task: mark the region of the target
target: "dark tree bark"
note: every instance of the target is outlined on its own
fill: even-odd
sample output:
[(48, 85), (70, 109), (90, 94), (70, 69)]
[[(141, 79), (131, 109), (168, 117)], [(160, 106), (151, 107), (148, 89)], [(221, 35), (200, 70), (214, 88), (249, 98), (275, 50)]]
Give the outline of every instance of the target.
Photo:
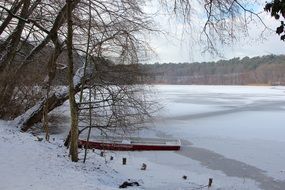
[(67, 25), (68, 29), (67, 36), (67, 41), (68, 61), (68, 77), (67, 75), (69, 86), (69, 101), (70, 105), (71, 121), (71, 131), (70, 129), (71, 134), (69, 151), (71, 158), (72, 162), (77, 162), (78, 160), (78, 116), (77, 107), (75, 99), (75, 95), (76, 93), (74, 88), (73, 77), (73, 71), (74, 67), (73, 58), (73, 42), (72, 11), (72, 1), (70, 0), (66, 0), (67, 8)]
[(9, 24), (13, 17), (13, 15), (17, 13), (21, 6), (24, 0), (22, 0), (18, 2), (15, 2), (15, 5), (9, 10), (10, 14), (7, 16), (3, 22), (0, 27), (0, 35), (2, 34), (5, 29)]

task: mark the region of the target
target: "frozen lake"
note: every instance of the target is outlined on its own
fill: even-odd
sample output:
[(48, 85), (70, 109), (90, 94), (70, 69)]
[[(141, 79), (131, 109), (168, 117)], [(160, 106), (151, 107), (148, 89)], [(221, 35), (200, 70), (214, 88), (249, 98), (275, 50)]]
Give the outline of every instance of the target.
[(164, 107), (155, 123), (155, 129), (158, 135), (166, 135), (183, 139), (185, 145), (179, 154), (197, 161), (208, 168), (214, 170), (220, 170), (228, 176), (254, 180), (262, 189), (285, 189), (285, 137), (285, 87), (264, 87), (242, 86), (190, 86), (158, 85), (154, 87), (157, 89), (158, 96)]
[[(176, 152), (172, 151), (160, 152), (162, 151), (106, 152), (106, 157), (114, 156), (114, 161), (106, 163), (106, 158), (101, 158), (98, 152), (89, 152), (88, 157), (88, 162), (96, 167), (96, 163), (105, 163), (107, 174), (113, 176), (102, 176), (100, 180), (104, 185), (109, 186), (113, 189), (123, 180), (132, 179), (141, 183), (142, 187), (137, 189), (158, 190), (181, 190), (198, 189), (202, 186), (207, 184), (210, 177), (214, 179), (212, 190), (285, 190), (285, 184), (285, 106), (285, 87), (221, 86), (202, 86), (156, 85), (152, 87), (157, 94), (153, 97), (163, 105), (154, 122), (145, 130), (137, 131), (134, 135), (151, 137), (155, 136), (177, 138), (182, 140), (182, 149)], [(65, 138), (70, 126), (69, 119), (69, 105), (67, 101), (64, 105), (53, 111), (59, 120), (54, 120), (55, 127), (53, 136), (61, 140)], [(98, 175), (97, 171), (88, 174), (89, 178), (83, 175), (81, 179), (91, 184), (90, 189), (97, 185), (93, 177)], [(147, 171), (138, 170), (142, 163), (146, 163), (148, 167)], [(127, 166), (121, 165), (121, 160), (124, 156), (129, 161)], [(182, 179), (183, 175), (188, 176), (187, 180)], [(110, 168), (116, 172), (109, 172)], [(81, 149), (81, 158), (83, 152)]]
[[(142, 186), (131, 189), (144, 190), (182, 190), (207, 189), (208, 178), (213, 178), (213, 185), (210, 190), (285, 190), (285, 184), (285, 98), (285, 87), (216, 86), (190, 86), (158, 85), (153, 87), (157, 90), (157, 96), (152, 96), (162, 103), (164, 107), (158, 114), (155, 121), (147, 129), (140, 131), (136, 131), (136, 135), (180, 138), (182, 142), (182, 147), (180, 151), (144, 151), (124, 152), (104, 151), (104, 157), (100, 157), (100, 151), (89, 151), (86, 164), (82, 164), (84, 149), (79, 150), (81, 160), (77, 163), (70, 162), (67, 151), (62, 145), (70, 126), (69, 106), (68, 101), (62, 106), (53, 111), (51, 115), (52, 120), (51, 127), (52, 142), (39, 141), (33, 136), (27, 133), (19, 133), (18, 129), (12, 128), (7, 121), (0, 121), (0, 154), (4, 155), (0, 161), (0, 189), (14, 190), (19, 189), (29, 189), (33, 190), (42, 189), (98, 189), (115, 190), (124, 181), (128, 179), (139, 182)], [(148, 164), (145, 171), (139, 170), (143, 163)], [(127, 165), (122, 165), (122, 158), (127, 158)], [(41, 128), (38, 136), (43, 136)], [(187, 175), (187, 179), (182, 178)], [(114, 159), (110, 160), (111, 155)]]

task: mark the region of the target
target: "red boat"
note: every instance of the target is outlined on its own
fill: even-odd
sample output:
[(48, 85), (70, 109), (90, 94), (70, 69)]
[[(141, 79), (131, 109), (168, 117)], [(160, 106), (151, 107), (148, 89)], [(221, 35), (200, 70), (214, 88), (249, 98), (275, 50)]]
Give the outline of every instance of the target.
[(172, 139), (150, 138), (145, 138), (133, 137), (129, 138), (117, 137), (107, 137), (109, 138), (101, 137), (97, 137), (88, 142), (85, 140), (80, 140), (81, 145), (89, 149), (98, 149), (107, 150), (128, 151), (149, 151), (153, 150), (160, 151), (165, 151), (180, 150), (181, 144), (180, 140), (178, 139)]

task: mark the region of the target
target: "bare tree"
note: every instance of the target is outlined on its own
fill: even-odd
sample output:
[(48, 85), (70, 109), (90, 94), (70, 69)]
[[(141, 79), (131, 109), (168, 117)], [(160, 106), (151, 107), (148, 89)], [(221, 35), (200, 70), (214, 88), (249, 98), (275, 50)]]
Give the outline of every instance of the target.
[[(71, 141), (70, 152), (73, 161), (78, 161), (77, 152), (77, 126), (78, 120), (75, 94), (81, 90), (83, 95), (84, 84), (89, 83), (95, 104), (88, 107), (94, 106), (95, 122), (93, 126), (102, 131), (110, 130), (114, 131), (118, 125), (123, 131), (133, 124), (139, 125), (149, 113), (147, 105), (138, 87), (135, 75), (129, 75), (137, 70), (126, 70), (123, 64), (135, 64), (150, 51), (149, 47), (144, 37), (146, 33), (159, 31), (155, 28), (153, 18), (144, 11), (145, 0), (114, 0), (110, 1), (92, 0), (49, 0), (45, 1), (37, 0), (26, 1), (22, 0), (8, 1), (10, 0), (0, 1), (1, 16), (0, 32), (1, 36), (0, 47), (0, 117), (14, 117), (20, 113), (8, 114), (9, 106), (14, 105), (29, 105), (22, 108), (23, 116), (16, 118), (23, 131), (29, 129), (34, 123), (39, 121), (44, 117), (48, 140), (47, 112), (60, 105), (69, 97), (72, 121), (71, 128)], [(170, 14), (181, 16), (186, 24), (191, 24), (191, 10), (197, 6), (203, 6), (205, 23), (202, 33), (206, 40), (209, 52), (216, 52), (215, 40), (225, 43), (234, 38), (237, 31), (247, 32), (248, 16), (254, 16), (264, 25), (258, 14), (244, 6), (251, 1), (225, 0), (210, 0), (202, 1), (177, 0), (173, 1), (165, 0), (160, 0), (159, 3), (163, 4)], [(67, 51), (68, 61), (68, 74), (69, 94), (66, 90), (59, 93), (51, 90), (52, 82), (55, 77), (55, 69), (59, 57)], [(38, 102), (33, 106), (27, 103), (23, 104), (20, 103), (25, 94), (18, 90), (27, 85), (32, 89), (37, 86), (46, 92), (35, 98)], [(86, 75), (86, 68), (80, 77), (74, 75), (74, 68), (78, 63), (78, 67), (87, 68), (74, 60), (75, 54), (79, 57), (85, 57), (85, 64), (93, 65), (91, 75)], [(27, 83), (21, 82), (26, 78), (30, 68), (38, 67), (42, 63), (46, 64), (47, 68), (43, 73), (46, 78), (40, 77), (37, 82), (32, 82), (36, 74), (32, 73)], [(106, 59), (115, 58), (113, 62), (120, 65), (111, 68), (121, 68), (120, 72), (112, 70), (107, 72), (99, 68)], [(46, 62), (43, 57), (50, 57)], [(31, 96), (27, 96), (28, 103)], [(45, 55), (47, 50), (49, 50), (49, 54)]]
[[(55, 48), (57, 43), (63, 44), (67, 31), (66, 24), (67, 4), (63, 1), (48, 0), (44, 2), (40, 0), (26, 1), (21, 0), (13, 1), (4, 0), (0, 3), (1, 13), (1, 46), (0, 50), (1, 58), (0, 64), (1, 86), (1, 104), (3, 108), (7, 107), (9, 103), (16, 102), (12, 97), (21, 96), (18, 94), (11, 96), (19, 86), (18, 84), (24, 71), (30, 64), (36, 60), (38, 55), (48, 46)], [(152, 24), (152, 17), (143, 11), (144, 1), (123, 1), (119, 0), (109, 1), (100, 1), (74, 0), (72, 3), (74, 22), (74, 47), (77, 52), (86, 51), (87, 37), (93, 36), (89, 40), (90, 46), (87, 54), (105, 56), (121, 56), (123, 62), (138, 62), (141, 57), (139, 51), (147, 45), (143, 39), (145, 31), (151, 32), (156, 31)], [(258, 14), (251, 10), (247, 4), (250, 1), (226, 0), (219, 1), (215, 0), (208, 0), (204, 2), (197, 1), (181, 0), (170, 1), (166, 0), (162, 0), (158, 2), (163, 4), (169, 12), (183, 18), (185, 23), (191, 25), (191, 17), (194, 13), (201, 14), (201, 18), (206, 18), (204, 27), (202, 31), (206, 41), (209, 52), (217, 52), (215, 41), (226, 43), (234, 39), (237, 33), (241, 31), (246, 33), (248, 24), (254, 15), (262, 24), (264, 24)], [(34, 46), (31, 50), (24, 52), (22, 46), (26, 43), (30, 43)], [(204, 12), (193, 12), (199, 6), (204, 7)], [(1, 114), (3, 117), (7, 111), (4, 109)], [(89, 6), (91, 11), (87, 11)], [(15, 68), (15, 62), (18, 62)], [(16, 81), (12, 83), (7, 81)], [(87, 34), (89, 30), (90, 35)]]

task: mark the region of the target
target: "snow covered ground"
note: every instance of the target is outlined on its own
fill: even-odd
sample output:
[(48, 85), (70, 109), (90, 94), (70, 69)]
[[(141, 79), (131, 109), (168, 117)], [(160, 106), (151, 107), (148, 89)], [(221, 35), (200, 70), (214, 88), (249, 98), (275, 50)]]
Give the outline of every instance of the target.
[[(182, 151), (174, 152), (105, 152), (104, 157), (100, 156), (98, 151), (88, 153), (87, 164), (83, 164), (81, 159), (77, 164), (69, 161), (67, 150), (61, 146), (69, 125), (68, 110), (68, 104), (66, 103), (51, 114), (53, 121), (51, 125), (53, 134), (50, 143), (44, 141), (38, 141), (36, 137), (30, 134), (20, 133), (17, 129), (10, 126), (9, 122), (0, 121), (0, 189), (8, 190), (21, 189), (63, 189), (100, 189), (104, 190), (117, 189), (120, 184), (129, 179), (140, 183), (141, 187), (133, 187), (128, 189), (186, 190), (197, 189), (207, 184), (210, 177), (214, 179), (212, 190), (228, 190), (232, 189), (245, 190), (269, 189), (276, 190), (285, 190), (285, 184), (285, 126), (285, 87), (255, 87), (233, 86), (180, 86), (162, 85), (153, 87), (157, 89), (159, 99), (164, 106), (154, 124), (150, 124), (148, 129), (138, 132), (137, 135), (146, 136), (170, 137), (181, 138), (183, 143)], [(140, 168), (143, 163), (147, 163), (147, 170), (143, 172)], [(123, 156), (127, 158), (127, 165), (121, 164)], [(83, 149), (79, 156), (83, 159)], [(186, 181), (181, 177), (187, 175)], [(110, 160), (110, 156), (114, 156), (114, 160)]]

